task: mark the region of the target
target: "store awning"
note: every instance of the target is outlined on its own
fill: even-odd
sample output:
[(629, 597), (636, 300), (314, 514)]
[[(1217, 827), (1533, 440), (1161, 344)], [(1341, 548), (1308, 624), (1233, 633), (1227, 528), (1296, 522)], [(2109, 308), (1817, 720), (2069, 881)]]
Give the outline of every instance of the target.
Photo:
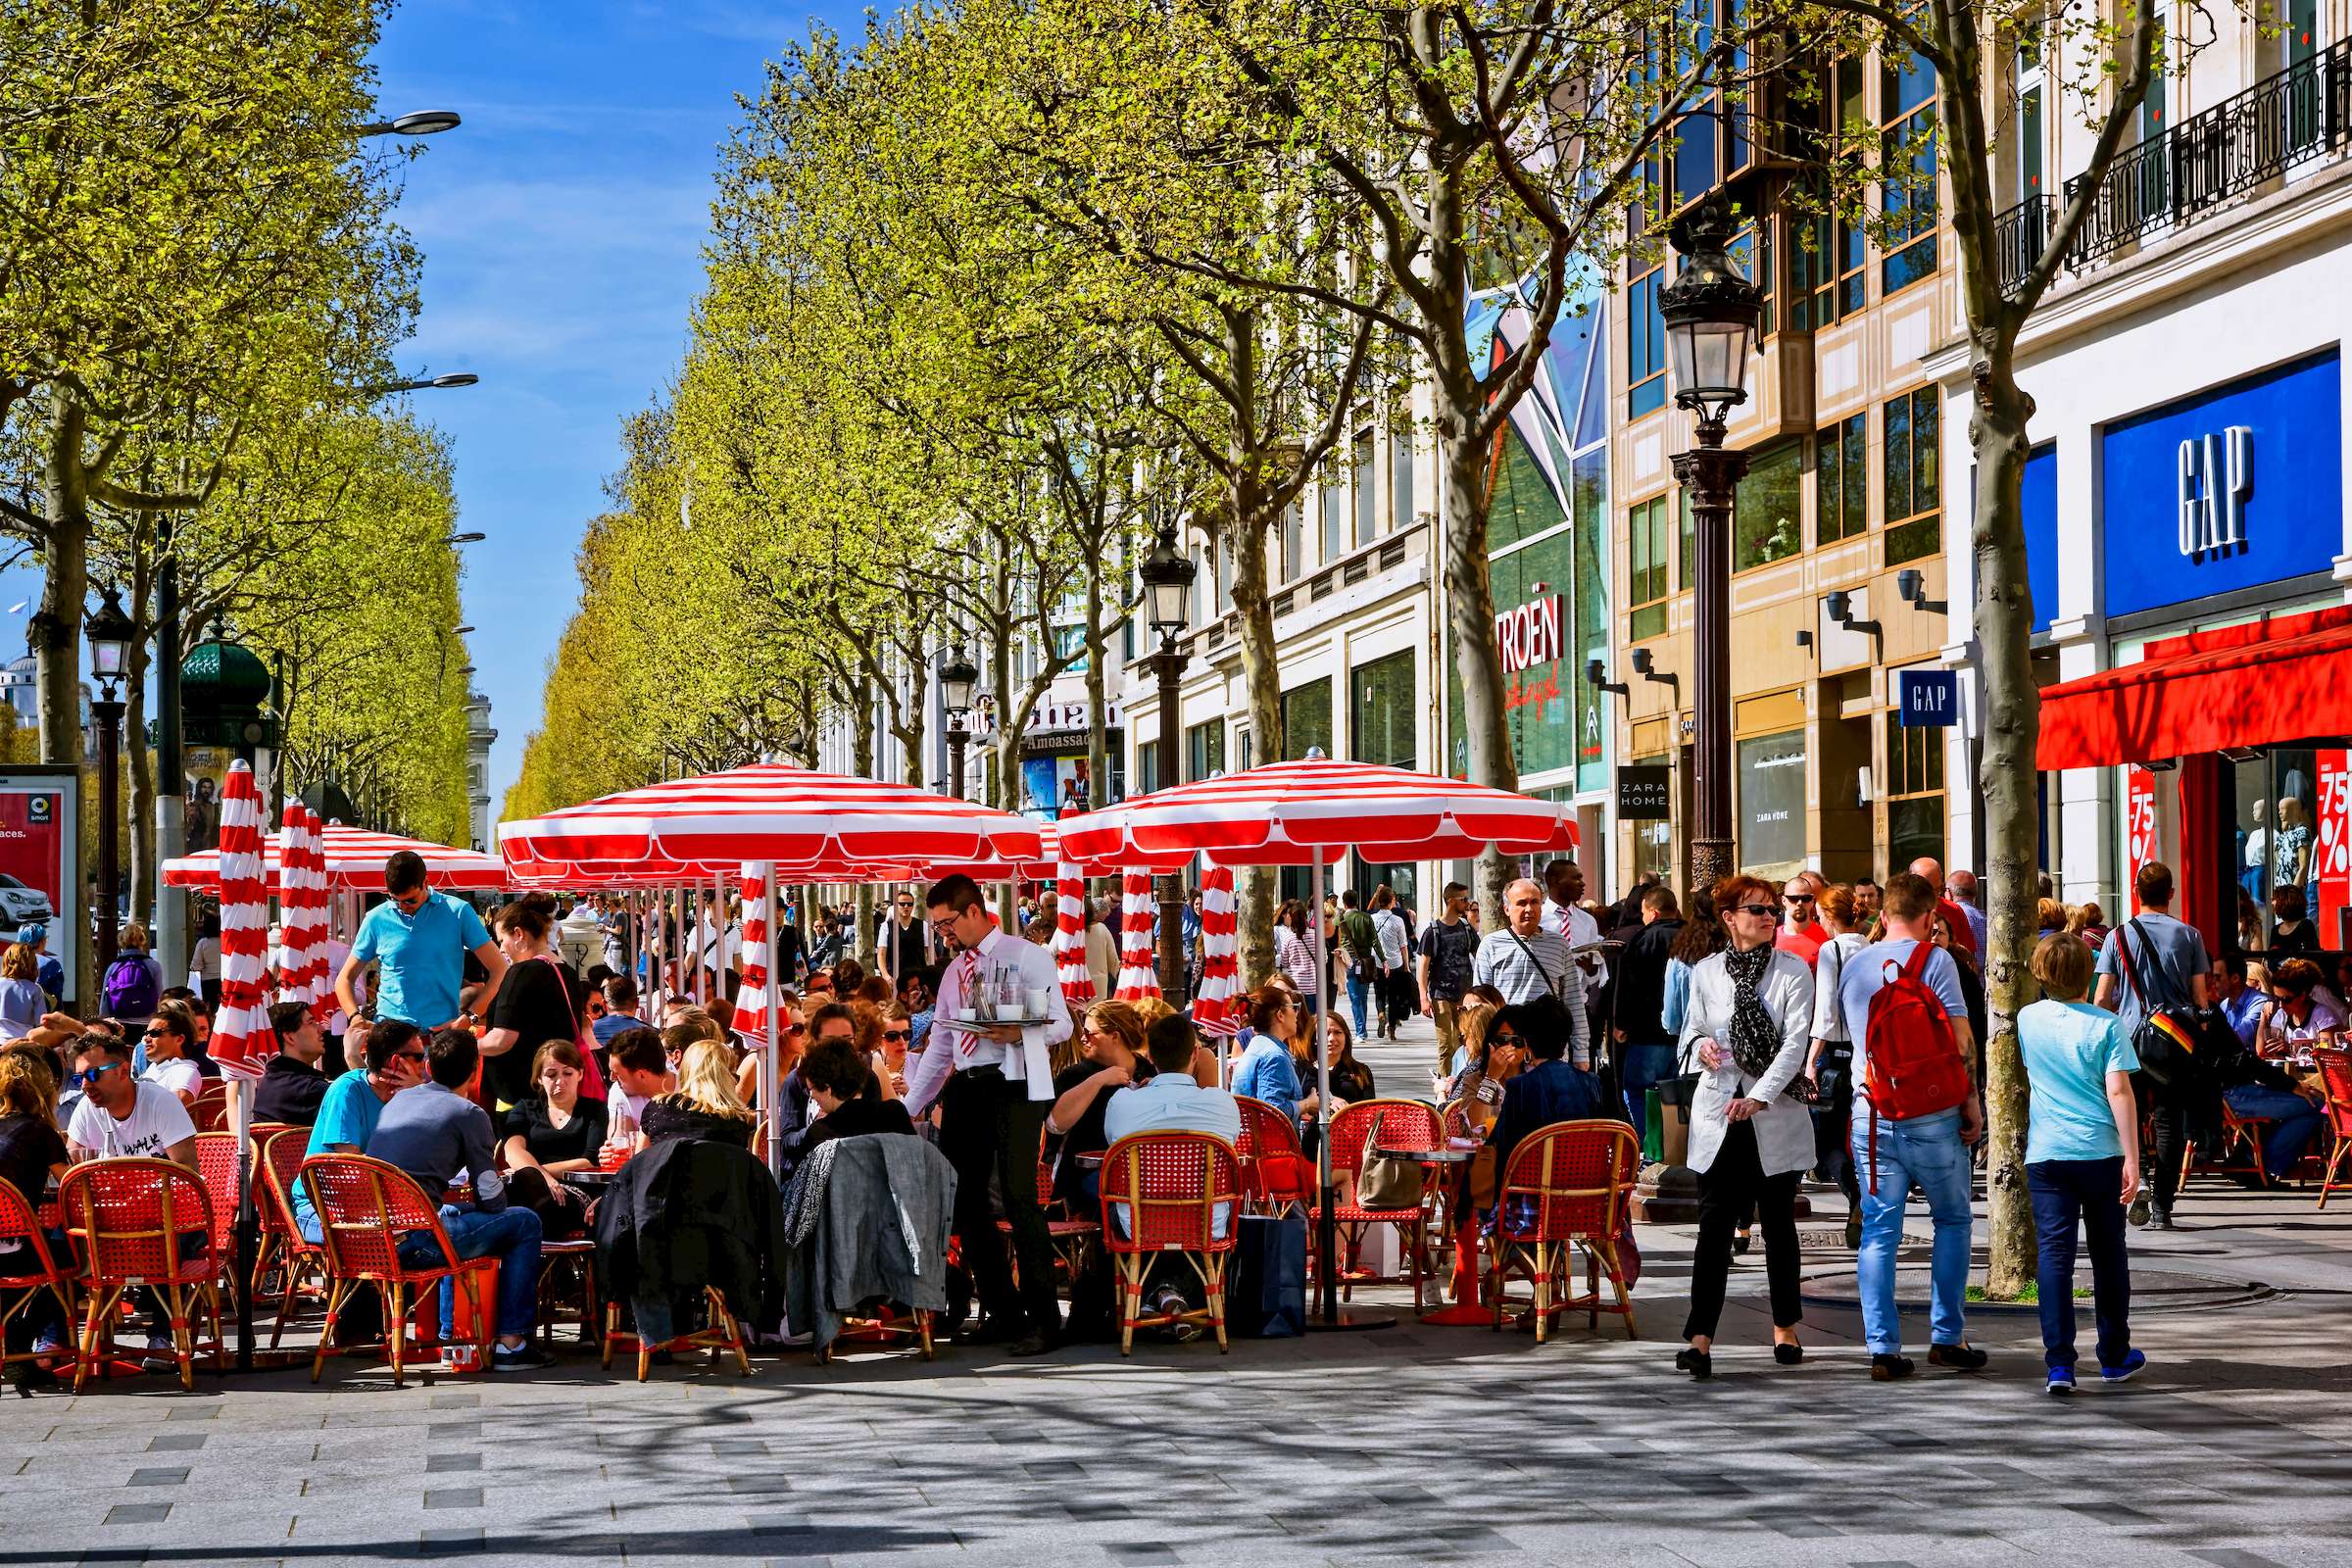
[(2352, 607), (2274, 618), (2150, 644), (2145, 661), (2042, 689), (2036, 764), (2044, 770), (2148, 761), (2352, 733)]

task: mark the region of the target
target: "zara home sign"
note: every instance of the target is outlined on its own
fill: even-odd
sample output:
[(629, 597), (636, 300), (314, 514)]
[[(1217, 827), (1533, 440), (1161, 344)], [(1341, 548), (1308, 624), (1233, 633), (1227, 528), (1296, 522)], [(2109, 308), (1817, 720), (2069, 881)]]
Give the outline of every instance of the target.
[(2180, 555), (2193, 561), (2208, 553), (2246, 546), (2245, 502), (2252, 488), (2253, 429), (2245, 424), (2230, 424), (2224, 430), (2181, 439), (2178, 449), (2178, 541)]

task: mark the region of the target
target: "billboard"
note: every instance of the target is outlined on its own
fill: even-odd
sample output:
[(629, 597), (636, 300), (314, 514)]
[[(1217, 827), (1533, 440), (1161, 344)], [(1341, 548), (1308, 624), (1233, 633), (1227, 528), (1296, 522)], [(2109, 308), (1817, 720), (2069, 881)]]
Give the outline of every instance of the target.
[(37, 923), (47, 927), (50, 954), (59, 959), (72, 985), (84, 921), (73, 916), (78, 903), (73, 895), (79, 877), (77, 831), (79, 817), (78, 773), (73, 768), (19, 765), (0, 772), (0, 934), (11, 938), (24, 924)]

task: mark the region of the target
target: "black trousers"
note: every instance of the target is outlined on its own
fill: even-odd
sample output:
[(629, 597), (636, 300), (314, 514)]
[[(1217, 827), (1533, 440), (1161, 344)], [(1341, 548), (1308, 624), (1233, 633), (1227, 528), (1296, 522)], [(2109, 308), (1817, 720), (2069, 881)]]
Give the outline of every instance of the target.
[[(1054, 1251), (1036, 1184), (1040, 1140), (1050, 1101), (1030, 1101), (1023, 1086), (1007, 1080), (995, 1067), (955, 1073), (941, 1097), (940, 1150), (957, 1173), (953, 1226), (986, 1316), (1056, 1334), (1061, 1329)], [(1018, 1297), (990, 1200), (992, 1179), (1001, 1195), (1019, 1267)]]
[(2160, 1214), (2172, 1211), (2186, 1153), (2201, 1126), (2215, 1116), (2210, 1107), (2212, 1096), (2185, 1085), (2160, 1085), (2145, 1073), (2134, 1075), (2135, 1090), (2150, 1119), (2153, 1150), (2149, 1162), (2143, 1164), (2145, 1182), (2151, 1189), (2152, 1208)]
[(1713, 1337), (1720, 1319), (1731, 1263), (1733, 1233), (1751, 1206), (1763, 1231), (1773, 1323), (1789, 1328), (1801, 1320), (1799, 1243), (1792, 1209), (1801, 1172), (1764, 1175), (1753, 1121), (1730, 1122), (1723, 1143), (1709, 1168), (1699, 1174), (1699, 1232), (1692, 1269), (1690, 1309), (1683, 1337)]

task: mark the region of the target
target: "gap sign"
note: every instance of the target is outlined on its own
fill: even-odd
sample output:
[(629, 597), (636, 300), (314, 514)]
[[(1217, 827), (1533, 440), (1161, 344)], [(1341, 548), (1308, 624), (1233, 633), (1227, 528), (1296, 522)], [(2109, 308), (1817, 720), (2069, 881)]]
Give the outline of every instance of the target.
[(1929, 726), (1953, 726), (1959, 722), (1960, 701), (1958, 670), (1906, 669), (1897, 672), (1898, 721), (1904, 727)]

